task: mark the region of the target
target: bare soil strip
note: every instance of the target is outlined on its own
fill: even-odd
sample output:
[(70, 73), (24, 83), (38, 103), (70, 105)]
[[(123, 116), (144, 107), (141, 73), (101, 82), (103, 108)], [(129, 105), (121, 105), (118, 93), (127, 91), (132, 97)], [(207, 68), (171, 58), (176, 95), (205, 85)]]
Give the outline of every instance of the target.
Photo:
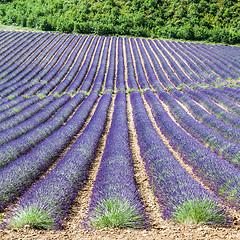
[[(161, 43), (160, 41), (159, 43), (165, 51), (169, 52), (168, 53), (172, 58), (178, 66), (189, 79), (191, 80), (197, 85), (201, 87), (198, 82), (193, 81), (191, 78), (191, 77), (188, 72), (185, 71), (179, 63), (174, 56), (174, 55), (171, 54)], [(197, 75), (187, 63), (178, 53), (173, 50), (178, 57), (193, 71), (196, 75), (197, 76), (201, 79), (201, 77)], [(159, 48), (154, 41), (155, 46), (159, 49)], [(165, 43), (167, 44), (169, 48), (171, 48), (167, 42)], [(208, 85), (210, 86), (209, 83)], [(188, 85), (187, 87), (189, 87)]]
[[(162, 51), (163, 50), (159, 48), (154, 41), (152, 41), (155, 46), (159, 51), (161, 55), (162, 55), (166, 62), (168, 66), (171, 70), (173, 74), (174, 74), (176, 78), (178, 78), (181, 82), (181, 84), (187, 87), (189, 86), (187, 85), (182, 81), (181, 80), (181, 78), (179, 78), (178, 74), (175, 73), (175, 70), (174, 70), (169, 62), (169, 60)], [(163, 49), (171, 56), (171, 54), (166, 50), (168, 49), (166, 49), (162, 46)], [(174, 62), (177, 63), (177, 61)], [(175, 84), (174, 86), (176, 87)]]
[(67, 219), (64, 223), (64, 228), (71, 232), (80, 230), (80, 223), (88, 216), (86, 215), (91, 199), (91, 194), (94, 184), (98, 171), (105, 146), (108, 132), (110, 128), (112, 119), (112, 116), (114, 108), (115, 95), (113, 95), (112, 101), (110, 107), (108, 111), (107, 121), (104, 132), (100, 140), (95, 159), (88, 172), (88, 178), (85, 183), (81, 190), (80, 190), (76, 199), (75, 200), (75, 204), (73, 205), (69, 215), (69, 219)]
[[(218, 73), (215, 72), (202, 62), (198, 57), (194, 56), (195, 57), (204, 65), (205, 65), (206, 69), (207, 68), (219, 77), (221, 78)], [(180, 47), (179, 51), (180, 51), (188, 58), (190, 58), (190, 59), (193, 63), (197, 65), (197, 63), (194, 63), (196, 62), (189, 57), (187, 57), (189, 56), (185, 54), (181, 49)], [(201, 76), (199, 75), (189, 66), (195, 74), (201, 78)], [(179, 57), (187, 64), (181, 57), (180, 55)], [(206, 75), (209, 76), (209, 74), (205, 72)], [(191, 52), (190, 55), (193, 55)], [(176, 44), (178, 45), (177, 41)], [(175, 50), (173, 49), (172, 49), (173, 51)], [(162, 45), (161, 42), (160, 44)], [(169, 47), (171, 48), (170, 45)]]
[[(21, 67), (25, 62), (29, 60), (30, 56), (31, 58), (33, 54), (41, 48), (42, 48), (42, 45), (48, 41), (50, 37), (54, 36), (53, 35), (49, 36), (51, 35), (49, 34), (45, 41), (40, 45), (39, 44), (37, 41), (28, 51), (31, 51), (33, 47), (36, 47), (34, 46), (39, 45), (35, 50), (34, 52), (33, 52), (22, 62), (21, 63), (18, 67)], [(55, 40), (57, 36), (55, 36), (55, 37), (51, 42)], [(18, 62), (20, 58), (20, 61), (22, 57), (21, 57), (17, 60)], [(41, 53), (38, 55), (39, 56)]]
[(110, 63), (110, 58), (112, 43), (113, 39), (111, 37), (109, 44), (109, 46), (107, 56), (107, 60), (105, 73), (104, 78), (102, 85), (102, 87), (101, 91), (104, 92), (105, 90), (106, 81), (109, 67)]
[[(86, 51), (85, 51), (80, 67), (79, 65), (79, 69), (69, 85), (66, 89), (65, 91), (69, 88), (71, 84), (76, 78), (76, 77), (80, 71), (82, 66), (83, 66), (83, 65), (85, 61), (90, 48), (94, 39), (94, 36), (87, 47)], [(87, 36), (80, 50), (79, 51), (79, 52), (77, 56), (78, 57), (86, 43), (87, 39), (91, 36)]]
[[(174, 87), (175, 87), (174, 83), (171, 82), (170, 78), (169, 78), (167, 73), (165, 71), (161, 63), (161, 62), (158, 57), (154, 50), (152, 48), (148, 41), (147, 42), (147, 43), (149, 47), (152, 51), (152, 52), (156, 58), (156, 59), (158, 62), (162, 70), (165, 75), (165, 76)], [(147, 51), (143, 43), (141, 44), (143, 45), (146, 52), (147, 52)], [(158, 78), (160, 81), (159, 81), (161, 84), (161, 80)], [(166, 90), (165, 86), (164, 89)], [(154, 69), (153, 65), (152, 66)]]
[[(95, 81), (100, 68), (101, 63), (104, 49), (106, 44), (106, 39), (105, 37), (102, 45), (102, 49), (101, 50), (99, 59), (97, 67), (95, 73), (94, 78), (92, 82), (91, 86), (89, 90), (89, 92), (91, 92), (94, 86)], [(90, 64), (91, 66), (92, 64), (92, 60)], [(95, 53), (94, 54), (95, 56)]]
[[(95, 54), (97, 50), (100, 40), (101, 37), (100, 36), (98, 40), (97, 40), (95, 48), (92, 54), (91, 59), (89, 64), (88, 69), (81, 84), (78, 88), (77, 91), (79, 91), (81, 87), (84, 83), (84, 80), (85, 82), (87, 76), (88, 76), (90, 70), (95, 57)], [(101, 51), (100, 55), (101, 54), (103, 50), (105, 40), (104, 42), (103, 40)], [(99, 66), (101, 59), (100, 57), (99, 59), (98, 66), (99, 68)], [(91, 43), (89, 47), (88, 51), (90, 50), (90, 46), (93, 44), (91, 41)], [(86, 59), (86, 57), (83, 63), (82, 61), (82, 63), (81, 68), (82, 66), (83, 65)], [(91, 85), (92, 86), (94, 81), (93, 80)], [(96, 71), (97, 73), (98, 69), (97, 67)], [(94, 80), (96, 76), (95, 74), (94, 78)], [(95, 39), (91, 40), (93, 41)], [(87, 54), (84, 55), (87, 56)], [(80, 67), (79, 69), (81, 69)]]
[(150, 220), (151, 220), (149, 228), (161, 229), (161, 226), (165, 225), (167, 221), (165, 221), (161, 218), (162, 212), (161, 206), (159, 204), (157, 199), (153, 193), (152, 189), (149, 183), (150, 181), (145, 169), (145, 164), (142, 159), (140, 153), (140, 149), (138, 144), (137, 135), (134, 124), (132, 112), (132, 107), (131, 105), (129, 96), (127, 96), (127, 110), (128, 118), (129, 136), (130, 146), (132, 154), (133, 163), (135, 174), (136, 184), (139, 192), (142, 198), (142, 200), (145, 206), (145, 211), (147, 215), (149, 215)]
[[(149, 217), (151, 222), (150, 223), (149, 228), (161, 229), (161, 227), (167, 223), (161, 218), (162, 212), (161, 207), (149, 184), (150, 180), (146, 172), (145, 165), (141, 156), (140, 152), (140, 148), (138, 144), (137, 135), (133, 119), (132, 106), (130, 102), (130, 98), (127, 94), (127, 113), (128, 117), (129, 137), (130, 146), (132, 154), (133, 164), (134, 169), (135, 173), (136, 184), (140, 195), (141, 195), (143, 203), (145, 207), (145, 212)], [(130, 43), (130, 48), (133, 60), (135, 72), (136, 74), (136, 65), (135, 58), (133, 54), (131, 42)], [(126, 89), (129, 89), (127, 83), (127, 65), (125, 65), (125, 81)]]
[[(78, 57), (86, 43), (86, 42), (89, 37), (88, 35), (84, 41), (81, 47), (78, 51), (77, 55), (76, 55), (74, 60), (69, 69), (63, 78), (61, 82), (64, 81), (65, 78), (72, 69), (72, 68), (74, 65)], [(71, 56), (71, 55), (73, 52), (75, 48), (82, 38), (82, 36), (77, 42), (75, 46), (69, 54), (68, 58), (67, 58), (62, 66), (59, 70), (57, 74), (58, 74), (65, 65), (65, 64)], [(53, 93), (53, 92), (57, 87), (59, 85), (56, 85), (53, 89), (48, 95), (52, 93)], [(91, 42), (88, 47), (88, 49), (90, 48), (91, 44)]]

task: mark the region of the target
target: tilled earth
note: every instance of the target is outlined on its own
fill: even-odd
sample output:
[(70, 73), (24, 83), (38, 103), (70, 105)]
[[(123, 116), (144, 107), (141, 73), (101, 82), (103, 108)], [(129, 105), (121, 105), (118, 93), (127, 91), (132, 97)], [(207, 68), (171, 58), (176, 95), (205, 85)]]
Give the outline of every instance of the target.
[(190, 239), (199, 240), (205, 240), (209, 239), (213, 240), (220, 239), (240, 239), (240, 225), (235, 225), (230, 228), (225, 228), (215, 227), (215, 228), (204, 226), (194, 226), (180, 225), (166, 222), (166, 224), (164, 225), (144, 230), (120, 229), (107, 229), (92, 231), (85, 231), (80, 229), (70, 230), (72, 229), (67, 229), (59, 231), (53, 231), (37, 230), (31, 229), (27, 226), (23, 229), (0, 230), (0, 240), (12, 240), (31, 239), (44, 240), (57, 239), (61, 240), (90, 239), (130, 239), (145, 239), (150, 240), (157, 239), (173, 239), (192, 240)]

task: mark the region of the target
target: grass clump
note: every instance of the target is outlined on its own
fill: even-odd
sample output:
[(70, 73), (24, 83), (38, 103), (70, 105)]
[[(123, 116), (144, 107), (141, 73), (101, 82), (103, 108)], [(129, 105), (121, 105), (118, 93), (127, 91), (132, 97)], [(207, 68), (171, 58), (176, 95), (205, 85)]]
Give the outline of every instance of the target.
[(175, 212), (173, 214), (173, 221), (181, 223), (190, 224), (197, 224), (218, 225), (225, 225), (229, 222), (229, 218), (227, 218), (227, 214), (224, 209), (219, 206), (218, 205), (214, 200), (208, 199), (200, 199), (199, 198), (195, 199), (186, 201), (182, 204), (174, 207)]
[(108, 227), (109, 228), (138, 228), (143, 226), (144, 220), (144, 219), (142, 215), (133, 204), (123, 199), (117, 198), (114, 198), (110, 199), (102, 200), (94, 210), (93, 214), (92, 215), (89, 219), (90, 225), (97, 229), (100, 229)]
[(12, 228), (22, 228), (26, 225), (28, 225), (32, 228), (41, 229), (52, 229), (55, 225), (54, 219), (51, 217), (51, 213), (50, 210), (35, 208), (34, 206), (30, 206), (26, 208), (19, 209), (16, 213), (11, 219), (12, 220), (8, 223), (7, 227)]
[(14, 95), (9, 95), (8, 98), (10, 100), (12, 100), (17, 97)]
[(45, 94), (39, 93), (36, 95), (41, 99), (45, 98), (47, 96)]

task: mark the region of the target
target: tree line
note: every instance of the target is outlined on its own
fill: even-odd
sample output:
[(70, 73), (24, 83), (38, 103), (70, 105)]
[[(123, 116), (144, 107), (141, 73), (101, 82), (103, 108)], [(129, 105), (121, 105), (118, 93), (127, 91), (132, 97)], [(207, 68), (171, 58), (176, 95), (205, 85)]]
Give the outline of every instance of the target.
[(0, 23), (6, 25), (15, 25), (49, 31), (56, 31), (68, 33), (96, 34), (101, 35), (127, 35), (139, 37), (164, 38), (195, 40), (203, 40), (211, 42), (235, 44), (240, 42), (240, 0), (136, 0), (37, 0), (0, 0)]

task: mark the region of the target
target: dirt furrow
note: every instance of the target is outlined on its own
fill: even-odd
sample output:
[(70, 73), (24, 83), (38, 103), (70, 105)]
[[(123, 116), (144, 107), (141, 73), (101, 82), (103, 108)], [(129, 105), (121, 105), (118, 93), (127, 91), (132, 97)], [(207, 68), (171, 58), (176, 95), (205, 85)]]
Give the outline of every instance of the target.
[(69, 218), (64, 223), (64, 228), (71, 232), (73, 231), (77, 231), (81, 229), (81, 222), (87, 217), (87, 213), (88, 209), (91, 199), (91, 194), (94, 184), (98, 171), (105, 146), (108, 132), (110, 128), (111, 124), (112, 114), (113, 114), (114, 106), (115, 95), (113, 95), (111, 104), (108, 111), (107, 122), (105, 126), (104, 133), (102, 134), (96, 154), (95, 159), (90, 168), (88, 172), (88, 177), (84, 184), (82, 188), (78, 193), (78, 195), (75, 200), (75, 202), (70, 211)]
[[(78, 88), (77, 91), (79, 91), (81, 87), (84, 83), (84, 82), (86, 79), (86, 78), (88, 75), (94, 60), (95, 56), (95, 54), (97, 50), (101, 38), (100, 36), (98, 40), (97, 40), (95, 48), (92, 54), (91, 59), (89, 64), (88, 69), (81, 84)], [(104, 46), (104, 42), (106, 41), (103, 41), (101, 49), (101, 54)], [(88, 52), (90, 48), (91, 44), (92, 46), (92, 41), (89, 45)], [(86, 59), (86, 57), (84, 61), (84, 62), (81, 63), (84, 64), (84, 63)], [(94, 81), (93, 80), (91, 85), (92, 86)], [(96, 72), (97, 74), (98, 67), (96, 70)], [(85, 56), (87, 56), (88, 53), (86, 53)], [(81, 66), (79, 69), (81, 69), (82, 65)], [(95, 75), (96, 78), (96, 74)]]

